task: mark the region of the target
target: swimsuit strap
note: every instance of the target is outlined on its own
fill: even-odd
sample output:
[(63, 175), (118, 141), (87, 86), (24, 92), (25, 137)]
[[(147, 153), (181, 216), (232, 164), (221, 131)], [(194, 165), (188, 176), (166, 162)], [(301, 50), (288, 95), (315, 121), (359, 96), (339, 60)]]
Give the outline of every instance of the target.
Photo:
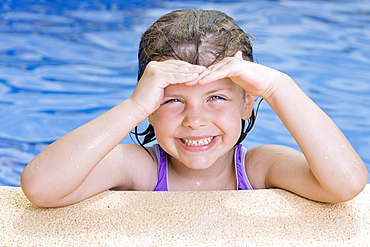
[[(237, 182), (237, 186), (238, 190), (254, 190), (250, 183), (246, 174), (245, 165), (245, 158), (247, 149), (240, 144), (235, 147), (234, 158)], [(157, 160), (158, 168), (158, 176), (156, 185), (153, 191), (168, 191), (168, 181), (167, 174), (168, 176), (167, 156), (166, 152), (157, 144), (153, 145), (153, 150)]]
[(153, 150), (155, 154), (157, 160), (158, 168), (158, 176), (156, 185), (153, 191), (168, 191), (168, 187), (167, 170), (167, 155), (165, 151), (157, 144), (156, 144), (153, 146)]
[(243, 147), (240, 143), (235, 148), (234, 160), (235, 166), (238, 190), (253, 190), (253, 188), (249, 181), (249, 180), (246, 173), (245, 164), (245, 157), (247, 152), (247, 148)]

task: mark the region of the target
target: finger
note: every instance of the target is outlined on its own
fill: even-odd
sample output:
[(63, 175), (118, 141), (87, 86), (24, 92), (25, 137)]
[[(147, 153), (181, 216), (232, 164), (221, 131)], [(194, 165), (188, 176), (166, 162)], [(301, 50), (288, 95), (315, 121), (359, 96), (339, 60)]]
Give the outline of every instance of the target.
[(195, 65), (193, 65), (188, 68), (189, 72), (195, 72), (199, 74), (201, 74), (205, 71), (207, 71), (207, 68), (203, 66)]
[(184, 73), (188, 72), (190, 73), (195, 72), (200, 74), (204, 71), (208, 69), (204, 66), (194, 65), (184, 61), (178, 60), (168, 60), (161, 62), (167, 66), (163, 67), (164, 69), (168, 69), (169, 71), (178, 72), (184, 72)]
[(199, 84), (204, 85), (212, 82), (218, 80), (228, 77), (229, 73), (229, 71), (228, 69), (224, 67), (220, 67), (220, 68), (215, 67), (211, 69), (213, 70), (208, 71), (210, 72), (209, 73), (199, 80)]
[(160, 71), (161, 78), (162, 76), (162, 80), (166, 84), (161, 86), (165, 87), (171, 84), (185, 83), (194, 81), (198, 81), (196, 80), (204, 71), (208, 70), (204, 67), (191, 65), (187, 63), (178, 63), (178, 65), (175, 65), (173, 61), (170, 65), (168, 62), (165, 66), (162, 65), (156, 69)]
[(206, 70), (198, 76), (195, 80), (191, 81), (185, 83), (185, 85), (190, 86), (196, 85), (199, 81), (200, 80), (209, 74), (209, 72), (210, 71)]
[(170, 76), (169, 84), (173, 84), (184, 83), (190, 82), (196, 80), (199, 76), (199, 74), (195, 72), (188, 72), (186, 73), (171, 73)]

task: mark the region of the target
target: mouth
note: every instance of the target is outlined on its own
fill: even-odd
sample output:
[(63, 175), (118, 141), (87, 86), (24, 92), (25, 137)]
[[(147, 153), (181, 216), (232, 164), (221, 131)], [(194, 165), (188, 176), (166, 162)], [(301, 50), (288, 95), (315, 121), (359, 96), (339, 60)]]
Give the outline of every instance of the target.
[(210, 144), (214, 138), (215, 137), (208, 137), (206, 138), (194, 140), (188, 139), (180, 139), (182, 143), (186, 145), (187, 146), (191, 146), (195, 147), (204, 146)]

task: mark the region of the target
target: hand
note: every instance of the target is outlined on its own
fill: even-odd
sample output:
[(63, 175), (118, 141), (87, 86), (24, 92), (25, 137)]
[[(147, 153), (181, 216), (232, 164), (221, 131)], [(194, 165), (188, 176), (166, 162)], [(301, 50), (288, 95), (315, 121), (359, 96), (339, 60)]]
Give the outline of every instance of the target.
[(193, 85), (197, 83), (199, 79), (209, 72), (205, 67), (191, 64), (180, 60), (165, 60), (167, 61), (159, 62), (153, 61), (148, 64), (143, 74), (143, 75), (130, 98), (133, 100), (146, 117), (153, 113), (160, 105), (164, 94), (164, 90), (168, 85), (175, 84), (180, 84)]
[(253, 96), (258, 96), (263, 98), (266, 100), (276, 91), (278, 84), (281, 79), (286, 79), (288, 76), (280, 72), (271, 68), (258, 64), (243, 60), (241, 52), (237, 52), (233, 57), (229, 57), (224, 59), (218, 63), (209, 67), (209, 73), (200, 79), (199, 83), (204, 85), (220, 79), (228, 77), (235, 83), (239, 85), (249, 94)]

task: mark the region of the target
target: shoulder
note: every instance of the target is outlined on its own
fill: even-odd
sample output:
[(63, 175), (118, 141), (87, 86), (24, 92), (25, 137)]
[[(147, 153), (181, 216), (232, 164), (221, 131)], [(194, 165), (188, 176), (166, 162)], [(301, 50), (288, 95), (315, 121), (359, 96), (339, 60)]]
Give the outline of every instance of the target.
[[(147, 150), (140, 146), (135, 144), (119, 144), (108, 154), (106, 158), (108, 158), (112, 161), (118, 162), (121, 164), (130, 164), (138, 162), (138, 161), (143, 161), (144, 163), (152, 161), (153, 163), (152, 155), (153, 157), (153, 152), (151, 147), (147, 148)], [(138, 165), (142, 164), (142, 162), (140, 162)]]
[(245, 162), (249, 180), (254, 188), (268, 188), (273, 187), (272, 182), (278, 173), (283, 172), (287, 170), (292, 166), (300, 166), (306, 164), (306, 161), (302, 153), (294, 149), (285, 146), (277, 145), (262, 145), (248, 149)]
[(150, 190), (154, 188), (157, 177), (157, 164), (155, 155), (152, 147), (146, 147), (146, 151), (143, 147), (135, 144), (119, 144), (116, 148), (112, 150), (110, 154), (112, 163), (116, 164), (121, 174), (125, 174), (125, 180), (130, 181), (128, 184), (128, 188), (118, 187), (116, 189), (143, 190)]
[(300, 156), (303, 154), (302, 153), (292, 148), (286, 146), (278, 145), (274, 145), (270, 144), (272, 145), (264, 145), (258, 146), (248, 149), (249, 157), (249, 158), (253, 159), (257, 159), (262, 160), (260, 159), (268, 160), (272, 160), (270, 159), (276, 160), (277, 157), (285, 159), (288, 155), (288, 157), (293, 156)]

